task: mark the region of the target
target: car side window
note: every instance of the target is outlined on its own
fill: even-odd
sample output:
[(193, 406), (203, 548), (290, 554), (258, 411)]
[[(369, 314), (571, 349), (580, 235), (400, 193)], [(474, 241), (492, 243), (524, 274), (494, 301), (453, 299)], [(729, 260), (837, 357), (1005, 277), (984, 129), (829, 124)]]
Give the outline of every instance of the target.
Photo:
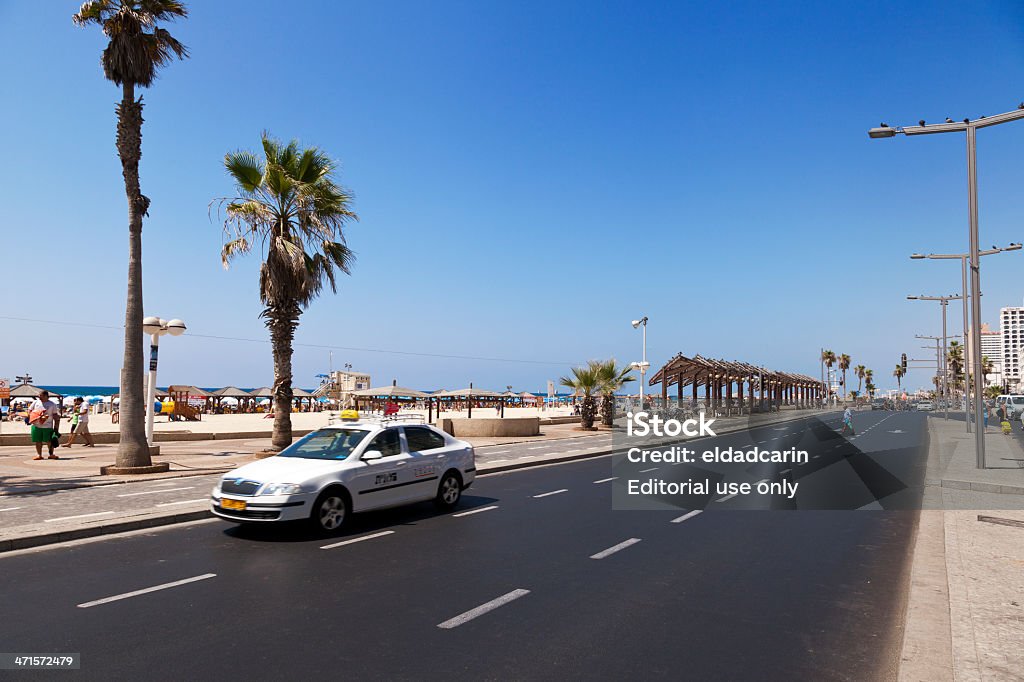
[(430, 429), (423, 427), (405, 427), (405, 432), (406, 438), (410, 452), (423, 451), (443, 447), (445, 444), (445, 439), (440, 435)]
[(368, 447), (369, 450), (379, 450), (384, 457), (392, 456), (401, 454), (401, 448), (399, 436), (397, 429), (390, 428), (383, 431), (375, 437), (373, 441)]

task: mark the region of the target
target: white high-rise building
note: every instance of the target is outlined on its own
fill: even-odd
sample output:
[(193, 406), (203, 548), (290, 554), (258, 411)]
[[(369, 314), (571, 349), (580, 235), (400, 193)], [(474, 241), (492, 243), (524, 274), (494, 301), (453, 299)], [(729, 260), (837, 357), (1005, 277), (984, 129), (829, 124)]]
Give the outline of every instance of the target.
[[(994, 370), (987, 375), (987, 385), (1002, 385), (1003, 378), (1002, 369), (1004, 362), (1003, 339), (1001, 331), (992, 331), (987, 323), (982, 323), (980, 332), (982, 357), (987, 357), (992, 363)], [(967, 341), (967, 356), (966, 365), (970, 367), (971, 351), (973, 344), (970, 334)]]
[(1003, 307), (1000, 311), (1002, 346), (1002, 371), (1004, 381), (1008, 383), (1010, 388), (1014, 391), (1021, 380), (1021, 363), (1020, 352), (1024, 345), (1024, 307)]

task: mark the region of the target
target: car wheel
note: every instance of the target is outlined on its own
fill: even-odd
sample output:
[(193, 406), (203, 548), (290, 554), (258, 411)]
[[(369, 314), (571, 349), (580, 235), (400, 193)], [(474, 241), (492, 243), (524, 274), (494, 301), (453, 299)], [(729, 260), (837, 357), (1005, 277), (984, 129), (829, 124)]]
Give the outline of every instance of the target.
[(436, 506), (443, 510), (453, 509), (458, 503), (461, 498), (462, 490), (462, 484), (461, 479), (457, 473), (453, 471), (449, 471), (442, 477), (435, 500)]
[(327, 533), (335, 531), (341, 528), (349, 516), (350, 506), (347, 498), (343, 491), (337, 488), (332, 488), (322, 492), (314, 504), (311, 514), (310, 521), (316, 530)]

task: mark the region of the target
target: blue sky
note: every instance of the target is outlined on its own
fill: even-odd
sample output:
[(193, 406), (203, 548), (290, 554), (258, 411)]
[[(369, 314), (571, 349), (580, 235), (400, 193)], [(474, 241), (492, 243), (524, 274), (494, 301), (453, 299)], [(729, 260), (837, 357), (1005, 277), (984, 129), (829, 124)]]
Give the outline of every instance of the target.
[[(347, 232), (358, 259), (353, 275), (308, 308), (297, 335), (296, 383), (310, 386), (330, 361), (369, 371), (377, 382), (447, 389), (468, 384), (535, 391), (587, 358), (639, 359), (640, 337), (628, 320), (649, 315), (648, 358), (655, 367), (677, 352), (738, 359), (817, 376), (819, 347), (831, 347), (874, 369), (884, 388), (901, 351), (925, 358), (913, 336), (938, 330), (938, 306), (904, 301), (906, 295), (957, 292), (960, 269), (953, 263), (909, 261), (911, 251), (966, 251), (967, 198), (963, 138), (954, 135), (870, 141), (869, 126), (1000, 113), (1024, 99), (1024, 8), (1017, 2), (932, 3), (830, 2), (293, 2), (190, 2), (191, 17), (168, 28), (191, 49), (191, 59), (171, 65), (145, 94), (142, 187), (153, 203), (143, 232), (146, 313), (186, 319), (192, 335), (164, 341), (160, 372), (162, 383), (262, 385), (272, 381), (271, 355), (259, 314), (256, 256), (222, 270), (220, 224), (207, 214), (210, 200), (233, 192), (221, 165), (225, 151), (257, 147), (261, 130), (322, 147), (342, 163), (340, 181), (354, 191), (361, 220)], [(71, 24), (77, 3), (5, 1), (0, 5), (0, 42), (5, 48), (3, 125), (8, 162), (0, 165), (5, 208), (0, 244), (8, 287), (0, 308), (0, 377), (30, 371), (43, 384), (116, 384), (120, 364), (127, 239), (125, 200), (114, 140), (114, 107), (120, 91), (101, 77), (102, 33)], [(984, 130), (978, 135), (982, 244), (1022, 241), (1019, 157), (1024, 149), (1024, 122)], [(983, 266), (984, 317), (995, 325), (999, 306), (1022, 304), (1022, 253), (988, 257)], [(499, 358), (518, 362), (451, 359), (351, 350), (347, 348)], [(59, 320), (112, 328), (44, 324), (7, 318)], [(928, 383), (926, 371), (910, 376), (912, 386)], [(256, 339), (232, 343), (207, 336)]]

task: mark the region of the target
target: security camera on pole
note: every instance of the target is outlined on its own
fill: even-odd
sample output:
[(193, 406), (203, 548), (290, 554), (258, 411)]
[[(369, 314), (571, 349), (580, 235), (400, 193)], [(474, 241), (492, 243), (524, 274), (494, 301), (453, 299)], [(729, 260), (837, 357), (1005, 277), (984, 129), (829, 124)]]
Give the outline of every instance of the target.
[(633, 329), (643, 326), (642, 357), (642, 362), (631, 362), (631, 367), (639, 370), (641, 376), (639, 390), (639, 408), (642, 412), (644, 408), (644, 394), (645, 374), (650, 364), (646, 361), (646, 328), (648, 320), (647, 315), (642, 318), (631, 322)]
[(156, 317), (146, 317), (143, 321), (143, 332), (151, 336), (150, 357), (147, 393), (147, 407), (146, 438), (152, 454), (159, 454), (154, 449), (153, 442), (155, 395), (158, 358), (159, 337), (166, 334), (177, 337), (186, 331), (186, 324), (181, 319), (173, 319), (169, 321)]

